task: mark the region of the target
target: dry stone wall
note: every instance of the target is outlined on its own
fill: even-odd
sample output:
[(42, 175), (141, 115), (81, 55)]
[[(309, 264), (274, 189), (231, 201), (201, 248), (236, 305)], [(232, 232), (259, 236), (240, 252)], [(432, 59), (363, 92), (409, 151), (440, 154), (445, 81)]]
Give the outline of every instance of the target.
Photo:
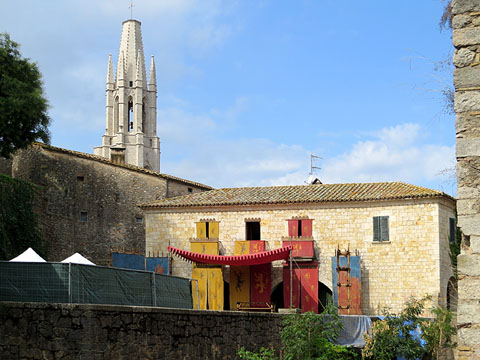
[(453, 42), (455, 49), (453, 60), (455, 67), (454, 73), (456, 122), (457, 144), (458, 212), (458, 224), (463, 233), (462, 249), (458, 259), (458, 271), (459, 275), (458, 290), (458, 312), (457, 316), (458, 330), (458, 358), (480, 359), (480, 182), (480, 0), (454, 0), (452, 24), (453, 28)]
[(0, 359), (7, 359), (129, 359), (180, 359), (191, 360), (200, 359), (221, 360), (236, 359), (237, 350), (243, 346), (252, 351), (257, 351), (262, 347), (279, 349), (282, 315), (278, 314), (225, 312), (118, 306), (17, 303), (0, 303)]
[[(384, 307), (389, 307), (394, 311), (399, 311), (410, 296), (421, 297), (428, 294), (445, 304), (448, 279), (453, 275), (450, 264), (449, 252), (449, 218), (454, 218), (454, 201), (445, 199), (425, 200), (372, 202), (345, 204), (263, 207), (202, 209), (146, 210), (146, 252), (166, 252), (169, 245), (190, 251), (190, 240), (196, 236), (195, 223), (204, 219), (213, 219), (219, 222), (220, 255), (232, 255), (235, 241), (245, 240), (245, 224), (247, 219), (260, 219), (261, 239), (267, 241), (267, 249), (272, 250), (282, 246), (282, 239), (288, 236), (288, 219), (296, 217), (307, 217), (312, 219), (312, 230), (316, 256), (319, 262), (319, 281), (332, 290), (331, 259), (338, 245), (343, 249), (359, 250), (362, 266), (362, 312), (368, 315), (378, 315)], [(373, 242), (373, 216), (389, 216), (390, 242)], [(191, 277), (191, 264), (174, 257), (172, 264), (172, 274), (184, 277)], [(272, 276), (273, 288), (282, 281), (282, 264), (274, 261)], [(224, 281), (229, 281), (228, 266), (224, 273)]]

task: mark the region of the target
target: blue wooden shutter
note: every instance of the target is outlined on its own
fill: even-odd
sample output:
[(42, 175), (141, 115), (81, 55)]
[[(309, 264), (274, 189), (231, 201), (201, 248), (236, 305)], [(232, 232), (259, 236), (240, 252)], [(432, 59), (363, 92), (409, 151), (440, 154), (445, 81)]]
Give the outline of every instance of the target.
[(380, 221), (380, 217), (373, 217), (373, 241), (381, 241), (380, 235), (381, 231)]
[(381, 240), (379, 241), (389, 241), (389, 217), (387, 216), (382, 216), (381, 218), (380, 216), (381, 222), (381, 226), (380, 224), (381, 230)]

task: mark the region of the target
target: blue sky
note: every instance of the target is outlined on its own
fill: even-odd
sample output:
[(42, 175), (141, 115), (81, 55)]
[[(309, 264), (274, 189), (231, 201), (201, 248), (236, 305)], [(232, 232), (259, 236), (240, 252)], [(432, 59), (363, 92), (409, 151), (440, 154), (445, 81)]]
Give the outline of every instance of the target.
[[(310, 153), (323, 157), (317, 164), (322, 169), (315, 173), (324, 183), (342, 182), (401, 181), (441, 190), (454, 195), (456, 191), (451, 172), (440, 173), (455, 166), (455, 139), (454, 116), (445, 113), (441, 91), (451, 83), (451, 69), (436, 66), (439, 61), (451, 58), (452, 48), (450, 31), (440, 32), (438, 24), (444, 4), (441, 0), (366, 1), (338, 0), (283, 1), (277, 0), (242, 1), (136, 0), (132, 17), (141, 21), (146, 60), (154, 54), (157, 67), (158, 99), (157, 131), (161, 141), (161, 171), (217, 187), (304, 184), (310, 171)], [(52, 145), (92, 153), (94, 146), (100, 145), (105, 126), (105, 81), (108, 56), (111, 52), (116, 65), (122, 21), (130, 18), (129, 0), (39, 1), (16, 0), (0, 2), (0, 31), (10, 33), (12, 39), (20, 43), (22, 54), (37, 62), (44, 76), (45, 91), (50, 103)]]

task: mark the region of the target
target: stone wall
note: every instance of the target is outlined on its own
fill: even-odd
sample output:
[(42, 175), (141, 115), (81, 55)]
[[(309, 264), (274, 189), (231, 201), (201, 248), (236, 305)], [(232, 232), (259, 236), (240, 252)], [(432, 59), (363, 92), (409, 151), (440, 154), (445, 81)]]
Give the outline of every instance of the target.
[(458, 271), (459, 275), (458, 290), (459, 294), (457, 319), (458, 327), (458, 358), (465, 358), (480, 359), (480, 207), (480, 2), (476, 0), (453, 0), (453, 42), (455, 49), (453, 61), (455, 66), (454, 74), (456, 123), (457, 143), (458, 215), (458, 224), (463, 233), (462, 249), (458, 259)]
[[(454, 202), (448, 198), (436, 199), (312, 205), (253, 207), (238, 207), (207, 209), (182, 209), (146, 210), (146, 250), (153, 252), (166, 252), (169, 245), (182, 249), (190, 250), (190, 240), (196, 236), (195, 223), (203, 219), (213, 219), (219, 222), (220, 255), (233, 255), (234, 241), (245, 240), (245, 219), (260, 218), (261, 239), (267, 241), (267, 249), (272, 250), (282, 246), (282, 239), (288, 236), (288, 219), (295, 217), (306, 217), (313, 219), (312, 227), (316, 256), (319, 262), (319, 281), (332, 290), (331, 258), (338, 245), (343, 249), (359, 250), (362, 266), (362, 310), (364, 314), (371, 315), (379, 314), (379, 310), (386, 306), (397, 312), (410, 296), (421, 297), (429, 293), (441, 303), (445, 304), (448, 279), (452, 276), (449, 254), (449, 218), (454, 218)], [(373, 242), (373, 216), (389, 216), (390, 242)], [(172, 271), (175, 276), (191, 277), (191, 265), (175, 257), (172, 262)], [(282, 281), (282, 268), (279, 262), (274, 264), (272, 275), (272, 289)], [(227, 266), (224, 276), (225, 281), (229, 282)]]
[(192, 360), (197, 359), (236, 359), (237, 350), (242, 346), (252, 351), (257, 351), (262, 347), (279, 347), (282, 316), (278, 314), (226, 312), (119, 306), (18, 303), (0, 303), (0, 358), (5, 359), (184, 359)]
[(193, 192), (208, 190), (206, 186), (127, 165), (116, 165), (109, 161), (87, 154), (41, 145), (34, 145), (28, 149), (17, 152), (13, 160), (12, 176), (39, 185), (41, 189), (41, 196), (39, 210), (39, 218), (49, 249), (48, 261), (60, 261), (78, 251), (97, 264), (108, 265), (111, 260), (111, 250), (118, 249), (133, 250), (145, 254), (145, 238), (144, 215), (138, 204), (168, 197), (168, 188), (174, 188), (176, 194), (187, 194), (191, 188)]

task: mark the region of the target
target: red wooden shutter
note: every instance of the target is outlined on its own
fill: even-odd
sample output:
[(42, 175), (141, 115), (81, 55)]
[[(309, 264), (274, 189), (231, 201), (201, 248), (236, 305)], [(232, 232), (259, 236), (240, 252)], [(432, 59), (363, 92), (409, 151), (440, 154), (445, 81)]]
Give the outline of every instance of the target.
[(303, 219), (301, 220), (302, 232), (302, 236), (305, 237), (311, 237), (312, 235), (312, 219)]
[(292, 237), (297, 237), (298, 235), (298, 231), (299, 221), (295, 219), (292, 219), (288, 220), (288, 228), (289, 236)]

